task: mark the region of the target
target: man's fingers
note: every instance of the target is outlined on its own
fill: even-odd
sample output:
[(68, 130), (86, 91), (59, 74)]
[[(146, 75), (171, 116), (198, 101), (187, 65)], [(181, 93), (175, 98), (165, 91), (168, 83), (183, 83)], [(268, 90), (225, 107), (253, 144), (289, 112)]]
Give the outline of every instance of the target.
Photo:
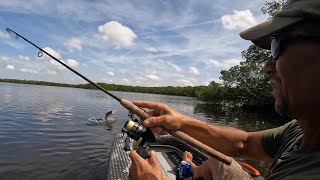
[(161, 126), (162, 124), (162, 122), (159, 117), (151, 117), (149, 118), (145, 120), (144, 119), (143, 125), (146, 127), (154, 127)]
[(149, 101), (133, 101), (135, 102), (131, 102), (139, 107), (153, 109), (159, 108), (159, 104), (161, 104), (161, 103)]
[(129, 155), (132, 160), (132, 162), (129, 168), (129, 174), (128, 179), (131, 180), (135, 180), (135, 173), (137, 173), (137, 165), (136, 165), (134, 160), (135, 156), (134, 154), (131, 154), (135, 151), (131, 151)]
[(163, 132), (164, 131), (163, 128), (159, 127), (154, 127), (150, 128), (152, 132), (159, 134)]
[(163, 130), (164, 131), (157, 133), (160, 135), (167, 135), (169, 133), (167, 131)]
[(160, 127), (152, 127), (154, 128), (150, 128), (153, 132), (158, 134), (161, 135), (165, 135), (169, 133), (167, 132), (166, 132), (164, 128)]
[(144, 163), (142, 162), (145, 162), (145, 159), (144, 159), (134, 150), (130, 152), (129, 157), (131, 158), (132, 162), (136, 164), (136, 165), (140, 165)]
[(149, 164), (154, 168), (159, 166), (157, 160), (155, 151), (152, 150), (150, 153), (151, 157), (148, 159)]
[(143, 109), (149, 116), (153, 116), (154, 114), (154, 110), (152, 109)]
[[(129, 180), (133, 180), (134, 179), (133, 176), (133, 172), (135, 171), (134, 166), (134, 164), (131, 164), (130, 168), (129, 166), (129, 173), (128, 178)], [(133, 162), (132, 161), (132, 163), (133, 163)]]

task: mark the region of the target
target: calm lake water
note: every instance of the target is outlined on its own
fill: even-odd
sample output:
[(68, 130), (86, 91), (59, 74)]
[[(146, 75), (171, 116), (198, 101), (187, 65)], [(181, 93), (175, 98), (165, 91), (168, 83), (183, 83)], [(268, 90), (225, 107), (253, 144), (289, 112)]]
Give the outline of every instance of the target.
[[(19, 84), (0, 83), (0, 179), (4, 180), (25, 179), (35, 180), (38, 179), (90, 179), (106, 179), (106, 170), (109, 157), (109, 153), (113, 139), (121, 130), (124, 124), (128, 119), (128, 111), (122, 107), (119, 103), (102, 92), (97, 90), (92, 90)], [(271, 114), (247, 114), (232, 112), (225, 113), (211, 107), (207, 106), (193, 98), (161, 95), (120, 92), (112, 92), (116, 95), (129, 101), (140, 100), (149, 100), (163, 102), (168, 104), (183, 113), (209, 122), (228, 125), (241, 128), (250, 131), (265, 129), (276, 126), (270, 120), (274, 118)], [(104, 113), (113, 109), (117, 110), (115, 114), (115, 121), (111, 129), (111, 131), (102, 126), (90, 126), (86, 124), (90, 117), (103, 117)], [(260, 163), (255, 163), (255, 166), (265, 174), (266, 164)]]

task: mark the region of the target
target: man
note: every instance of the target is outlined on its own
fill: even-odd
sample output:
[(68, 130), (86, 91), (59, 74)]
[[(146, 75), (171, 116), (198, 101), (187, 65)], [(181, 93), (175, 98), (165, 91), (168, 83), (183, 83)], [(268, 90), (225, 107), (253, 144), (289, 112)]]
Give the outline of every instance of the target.
[[(242, 32), (240, 36), (245, 39), (250, 40), (258, 46), (271, 50), (272, 57), (265, 63), (264, 72), (271, 76), (274, 87), (272, 93), (275, 100), (275, 108), (278, 113), (296, 119), (280, 127), (258, 132), (247, 132), (237, 129), (209, 124), (184, 115), (164, 104), (152, 102), (134, 102), (137, 106), (150, 109), (154, 115), (143, 122), (146, 127), (152, 127), (154, 132), (163, 133), (165, 129), (170, 129), (182, 131), (200, 141), (225, 154), (234, 157), (271, 162), (273, 162), (266, 179), (270, 180), (281, 179), (320, 179), (320, 124), (319, 120), (320, 100), (320, 0), (288, 0), (274, 18)], [(206, 179), (250, 179), (249, 175), (234, 161), (230, 166), (221, 163), (214, 159), (210, 159), (199, 167), (194, 166), (194, 178), (202, 177)], [(131, 179), (148, 179), (147, 177), (152, 175), (158, 179), (162, 179), (161, 174), (154, 155), (147, 161), (138, 156), (134, 150), (129, 154), (133, 161), (130, 171)], [(185, 160), (192, 161), (192, 155), (187, 152), (183, 155)]]

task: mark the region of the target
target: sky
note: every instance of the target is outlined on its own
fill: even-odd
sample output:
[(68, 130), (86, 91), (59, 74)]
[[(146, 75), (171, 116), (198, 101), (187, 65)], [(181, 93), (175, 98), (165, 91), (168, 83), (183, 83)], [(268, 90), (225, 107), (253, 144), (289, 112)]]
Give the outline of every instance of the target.
[(0, 0), (0, 78), (23, 79), (75, 84), (87, 83), (86, 82), (45, 55), (38, 57), (38, 50), (20, 38), (18, 39), (8, 33), (5, 28), (12, 29), (93, 81), (106, 83), (139, 86), (191, 86), (208, 85), (211, 81), (220, 82), (220, 72), (238, 64), (242, 61), (241, 52), (249, 47), (251, 43), (240, 38), (239, 33), (243, 30), (266, 20), (268, 16), (261, 13), (261, 9), (264, 5), (265, 0), (237, 0), (233, 1), (217, 0), (82, 0)]

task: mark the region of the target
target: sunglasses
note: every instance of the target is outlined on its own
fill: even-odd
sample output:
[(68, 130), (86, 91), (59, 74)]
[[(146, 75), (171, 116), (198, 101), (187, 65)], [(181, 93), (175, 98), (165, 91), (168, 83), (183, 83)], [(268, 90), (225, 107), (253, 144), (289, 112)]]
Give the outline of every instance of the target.
[(281, 33), (277, 36), (275, 36), (270, 38), (271, 48), (271, 55), (273, 60), (277, 60), (279, 57), (281, 48), (283, 49), (284, 44), (289, 42), (304, 41), (311, 41), (320, 42), (320, 36), (306, 36), (302, 35), (294, 36), (287, 36), (283, 33)]

